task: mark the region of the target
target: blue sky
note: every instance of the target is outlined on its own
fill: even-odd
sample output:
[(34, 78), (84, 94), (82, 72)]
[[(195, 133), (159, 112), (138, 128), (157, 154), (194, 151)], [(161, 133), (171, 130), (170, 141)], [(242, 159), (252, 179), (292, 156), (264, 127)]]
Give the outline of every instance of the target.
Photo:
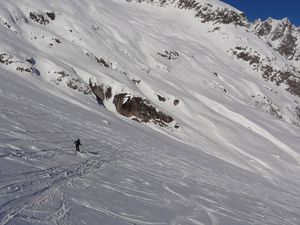
[(289, 20), (297, 26), (300, 26), (300, 0), (221, 0), (227, 3), (244, 12), (247, 17), (251, 22), (258, 18), (265, 19), (271, 17), (277, 19), (281, 19), (287, 16)]

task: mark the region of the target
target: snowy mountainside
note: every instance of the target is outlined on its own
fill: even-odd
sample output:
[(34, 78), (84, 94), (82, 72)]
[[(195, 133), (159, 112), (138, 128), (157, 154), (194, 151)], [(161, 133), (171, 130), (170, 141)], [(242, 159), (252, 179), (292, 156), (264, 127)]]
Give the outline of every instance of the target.
[(247, 26), (248, 23), (244, 14), (238, 10), (234, 8), (229, 5), (218, 0), (166, 0), (126, 0), (131, 3), (132, 1), (140, 3), (144, 2), (145, 3), (150, 3), (150, 4), (162, 7), (170, 6), (174, 6), (180, 9), (192, 10), (196, 18), (201, 18), (201, 22), (212, 22), (224, 24), (228, 24), (230, 23), (241, 26)]
[[(16, 0), (8, 2), (1, 1), (0, 22), (1, 133), (0, 154), (0, 224), (237, 224), (297, 224), (300, 219), (298, 198), (300, 170), (299, 140), (300, 132), (299, 74), (296, 61), (289, 60), (257, 34), (239, 11), (219, 1), (144, 1), (125, 1), (121, 0), (101, 1), (43, 1)], [(73, 143), (79, 136), (82, 141), (84, 153), (74, 154)]]
[[(213, 22), (214, 24), (212, 32), (219, 31), (221, 30), (221, 26), (214, 26), (217, 24), (233, 24), (237, 26), (245, 27), (245, 31), (248, 32), (254, 33), (260, 38), (277, 53), (278, 53), (285, 58), (278, 61), (285, 61), (287, 65), (283, 66), (280, 63), (280, 69), (276, 68), (278, 62), (276, 53), (271, 57), (268, 55), (257, 53), (261, 49), (256, 45), (252, 45), (247, 42), (242, 46), (235, 46), (236, 49), (242, 50), (237, 57), (245, 61), (250, 61), (250, 65), (254, 64), (254, 69), (260, 71), (264, 79), (274, 82), (279, 86), (283, 84), (287, 84), (287, 90), (293, 94), (300, 96), (300, 82), (299, 78), (300, 74), (299, 55), (299, 43), (300, 38), (299, 33), (299, 28), (296, 27), (286, 18), (280, 21), (270, 18), (263, 22), (259, 20), (252, 24), (248, 21), (243, 13), (220, 1), (196, 0), (161, 1), (139, 0), (136, 2), (145, 2), (164, 7), (169, 6), (174, 6), (180, 9), (187, 9), (194, 12), (195, 18), (200, 18), (202, 23)], [(239, 39), (235, 41), (238, 43)]]

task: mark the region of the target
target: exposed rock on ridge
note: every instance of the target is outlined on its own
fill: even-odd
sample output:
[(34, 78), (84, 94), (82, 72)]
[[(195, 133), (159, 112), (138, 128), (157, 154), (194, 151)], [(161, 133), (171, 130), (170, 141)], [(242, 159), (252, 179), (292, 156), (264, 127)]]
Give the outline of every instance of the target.
[(143, 2), (154, 4), (162, 7), (172, 5), (181, 9), (195, 10), (195, 17), (201, 18), (203, 22), (212, 22), (224, 24), (229, 24), (231, 23), (235, 25), (243, 26), (247, 26), (248, 22), (244, 14), (236, 10), (219, 6), (216, 7), (208, 2), (199, 0), (125, 0), (129, 2), (135, 1), (140, 3)]
[(234, 56), (239, 59), (247, 62), (251, 65), (254, 70), (261, 72), (264, 79), (276, 83), (277, 86), (286, 85), (286, 90), (292, 94), (296, 95), (300, 97), (300, 73), (294, 70), (282, 69), (277, 69), (274, 64), (270, 58), (264, 58), (256, 51), (251, 48), (243, 47), (239, 46), (232, 50)]

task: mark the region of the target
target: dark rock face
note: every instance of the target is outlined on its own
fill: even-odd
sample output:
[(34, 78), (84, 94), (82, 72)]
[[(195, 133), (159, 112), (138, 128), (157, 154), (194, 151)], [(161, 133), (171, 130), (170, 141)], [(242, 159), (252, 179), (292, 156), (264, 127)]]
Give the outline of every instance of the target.
[(110, 87), (104, 87), (104, 85), (103, 84), (99, 85), (93, 84), (95, 85), (93, 85), (90, 79), (89, 84), (89, 86), (94, 94), (99, 101), (100, 99), (100, 102), (104, 102), (102, 101), (107, 100), (111, 98), (112, 96), (112, 88)]
[[(140, 97), (133, 97), (126, 93), (122, 93), (114, 96), (113, 102), (115, 106), (118, 113), (124, 116), (129, 117), (135, 117), (134, 120), (138, 122), (153, 122), (163, 127), (167, 127), (168, 123), (172, 122), (174, 119), (170, 116), (162, 112), (157, 110), (156, 108), (151, 105), (149, 100), (143, 99)], [(91, 79), (89, 82), (89, 86), (99, 102), (103, 104), (104, 101), (109, 99), (113, 96), (111, 87), (107, 87), (103, 84), (100, 85), (92, 84)]]
[(100, 99), (102, 101), (106, 100), (105, 99), (104, 91), (102, 86), (98, 86), (94, 85), (96, 86), (91, 85), (91, 82), (90, 85), (89, 85), (92, 90), (92, 91), (95, 95), (97, 98), (98, 99)]
[(116, 108), (117, 112), (124, 116), (128, 117), (132, 117), (133, 116), (137, 118), (143, 122), (148, 122), (152, 121), (155, 123), (159, 124), (161, 126), (166, 127), (168, 123), (172, 122), (174, 119), (170, 116), (160, 111), (157, 111), (156, 108), (151, 105), (149, 101), (140, 97), (134, 97), (130, 96), (126, 93), (120, 93), (122, 94), (115, 95), (114, 98), (113, 102)]

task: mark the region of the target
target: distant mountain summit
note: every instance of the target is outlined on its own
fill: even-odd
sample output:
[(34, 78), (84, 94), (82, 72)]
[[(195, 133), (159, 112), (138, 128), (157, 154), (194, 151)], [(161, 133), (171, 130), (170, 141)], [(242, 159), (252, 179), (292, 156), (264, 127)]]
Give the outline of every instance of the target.
[(294, 25), (286, 18), (280, 20), (276, 20), (269, 17), (266, 21), (257, 20), (252, 26), (255, 33), (264, 40), (272, 47), (282, 55), (286, 57), (287, 59), (291, 60), (300, 61), (300, 28), (298, 28)]

